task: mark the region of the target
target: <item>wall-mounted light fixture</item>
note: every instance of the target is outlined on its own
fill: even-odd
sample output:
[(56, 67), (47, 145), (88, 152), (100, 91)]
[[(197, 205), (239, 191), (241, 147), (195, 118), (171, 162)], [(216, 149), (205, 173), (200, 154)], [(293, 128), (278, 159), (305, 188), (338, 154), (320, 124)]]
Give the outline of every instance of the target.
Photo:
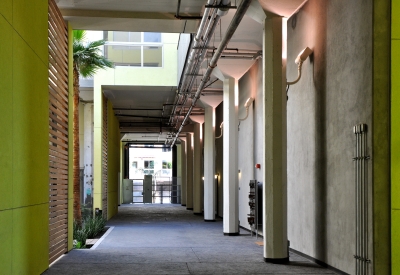
[(218, 178), (218, 174), (216, 174), (215, 177), (216, 180)]
[(298, 76), (296, 80), (289, 82), (287, 82), (287, 86), (292, 85), (296, 83), (300, 80), (301, 76), (302, 63), (310, 56), (313, 51), (310, 48), (306, 47), (302, 52), (301, 51), (295, 60), (295, 63), (298, 64)]
[(245, 103), (244, 106), (246, 109), (246, 115), (245, 117), (241, 119), (239, 117), (239, 121), (243, 121), (247, 119), (248, 115), (248, 113), (249, 107), (254, 100), (254, 98), (250, 97), (249, 97)]
[(223, 122), (221, 122), (220, 127), (221, 131), (220, 129), (220, 134), (217, 138), (216, 136), (215, 139), (218, 139), (222, 137), (223, 133)]

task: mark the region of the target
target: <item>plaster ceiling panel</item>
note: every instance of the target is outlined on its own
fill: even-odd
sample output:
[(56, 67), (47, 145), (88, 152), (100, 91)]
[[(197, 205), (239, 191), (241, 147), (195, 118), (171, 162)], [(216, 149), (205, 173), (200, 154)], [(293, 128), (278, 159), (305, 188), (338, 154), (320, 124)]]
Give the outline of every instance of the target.
[[(168, 86), (162, 87), (136, 86), (114, 86), (108, 87), (103, 87), (104, 94), (112, 103), (114, 111), (120, 122), (155, 122), (166, 121), (159, 118), (162, 116), (167, 118), (171, 111), (171, 107), (166, 106), (163, 113), (163, 104), (168, 103), (173, 103), (176, 89), (177, 88)], [(131, 109), (129, 110), (123, 110), (125, 109)]]
[[(176, 0), (134, 0), (136, 1), (128, 0), (56, 0), (57, 5), (60, 9), (69, 8), (77, 9), (96, 10), (121, 11), (130, 11), (151, 12), (160, 11), (172, 13), (176, 13), (178, 1)], [(186, 0), (181, 2), (180, 12), (184, 14), (187, 13), (195, 13), (200, 14), (204, 6), (205, 1), (192, 0)]]
[(204, 123), (204, 115), (190, 115), (189, 118), (193, 121), (200, 124)]
[(280, 1), (272, 0), (258, 0), (261, 6), (265, 11), (288, 18), (302, 6), (308, 0), (278, 0)]
[(221, 94), (222, 95), (208, 96), (204, 96), (200, 97), (200, 101), (203, 102), (203, 105), (212, 106), (210, 107), (216, 108), (223, 100), (223, 95)]
[(147, 19), (121, 18), (88, 17), (69, 16), (64, 16), (65, 20), (69, 21), (73, 29), (90, 30), (97, 30), (101, 31), (105, 30), (116, 31), (148, 32), (177, 33), (191, 33), (196, 31), (198, 26), (197, 21), (188, 21), (185, 26), (185, 21), (181, 20)]

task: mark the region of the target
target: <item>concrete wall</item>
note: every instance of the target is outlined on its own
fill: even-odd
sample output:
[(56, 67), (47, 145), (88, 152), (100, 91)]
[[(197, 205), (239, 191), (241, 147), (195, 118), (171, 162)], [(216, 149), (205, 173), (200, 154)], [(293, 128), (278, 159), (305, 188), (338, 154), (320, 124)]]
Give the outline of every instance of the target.
[[(355, 261), (353, 257), (355, 249), (355, 174), (352, 159), (354, 155), (355, 138), (351, 128), (356, 124), (365, 123), (372, 129), (372, 1), (327, 1), (309, 0), (299, 12), (288, 20), (287, 37), (288, 44), (287, 61), (287, 77), (289, 81), (297, 77), (297, 66), (294, 61), (299, 52), (307, 46), (314, 50), (313, 55), (303, 63), (303, 76), (297, 84), (290, 86), (287, 105), (288, 133), (288, 235), (292, 248), (328, 264), (345, 272), (353, 274), (355, 269)], [(368, 152), (372, 154), (371, 145), (372, 131), (368, 131)], [(369, 161), (369, 187), (372, 182), (371, 163)], [(372, 251), (372, 242), (370, 242), (369, 251)], [(371, 193), (369, 202), (373, 201)]]
[(186, 60), (187, 55), (191, 40), (191, 34), (183, 33), (181, 33), (179, 37), (178, 51), (177, 56), (177, 81), (178, 83), (181, 78)]
[[(262, 108), (263, 101), (262, 98), (262, 62), (257, 61), (243, 77), (239, 80), (239, 110), (238, 115), (240, 119), (246, 117), (246, 109), (243, 105), (249, 97), (253, 97), (255, 100), (249, 108), (248, 118), (240, 123), (238, 135), (238, 169), (240, 170), (239, 179), (239, 216), (240, 226), (251, 230), (247, 220), (247, 216), (250, 212), (248, 195), (250, 190), (249, 185), (250, 180), (255, 179), (259, 182), (264, 182), (263, 173), (264, 166), (262, 162), (264, 146), (262, 137), (264, 120), (263, 121)], [(255, 163), (261, 164), (261, 169), (255, 169)], [(260, 233), (262, 233), (261, 226), (260, 227)]]
[(48, 179), (49, 175), (48, 160), (48, 33), (47, 1), (32, 1), (2, 0), (0, 4), (0, 109), (1, 113), (0, 120), (0, 239), (1, 246), (0, 255), (0, 274), (41, 274), (48, 266), (48, 244), (49, 240), (48, 219), (49, 208), (48, 201)]
[(392, 234), (392, 255), (391, 259), (392, 263), (392, 275), (400, 274), (400, 203), (399, 199), (400, 195), (400, 120), (400, 108), (398, 107), (400, 104), (400, 81), (399, 77), (400, 69), (400, 1), (392, 1), (392, 12), (391, 53), (392, 55), (391, 70), (392, 81), (391, 86), (391, 97), (392, 95), (391, 110), (391, 130), (392, 128), (391, 137), (391, 169), (392, 173), (391, 177), (392, 183), (392, 198), (391, 202), (392, 222), (391, 230)]

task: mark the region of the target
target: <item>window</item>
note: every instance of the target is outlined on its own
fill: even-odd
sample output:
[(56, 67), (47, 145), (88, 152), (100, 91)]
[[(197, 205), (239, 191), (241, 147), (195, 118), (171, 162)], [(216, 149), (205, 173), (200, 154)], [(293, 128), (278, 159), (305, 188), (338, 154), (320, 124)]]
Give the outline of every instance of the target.
[(107, 42), (104, 48), (104, 55), (117, 66), (149, 67), (163, 67), (163, 50), (162, 37), (161, 33), (137, 32), (104, 31), (104, 38)]
[(137, 168), (137, 163), (138, 165), (137, 161), (133, 161), (132, 163), (132, 167), (135, 168)]
[(154, 161), (144, 161), (144, 168), (150, 169), (154, 169)]
[(162, 161), (162, 169), (171, 169), (172, 167), (172, 163), (167, 161)]

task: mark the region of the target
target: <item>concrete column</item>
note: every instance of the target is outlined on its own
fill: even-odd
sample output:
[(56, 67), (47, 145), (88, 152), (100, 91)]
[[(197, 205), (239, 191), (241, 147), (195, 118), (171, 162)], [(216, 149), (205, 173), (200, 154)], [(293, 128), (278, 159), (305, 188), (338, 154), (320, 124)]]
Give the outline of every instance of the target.
[(193, 149), (193, 210), (194, 214), (202, 214), (202, 189), (201, 158), (201, 154), (202, 150), (201, 149), (200, 130), (201, 124), (195, 122), (194, 127), (193, 142), (194, 140)]
[(187, 182), (186, 173), (186, 158), (187, 160), (186, 153), (186, 143), (183, 139), (181, 142), (181, 179), (182, 177), (181, 184), (181, 204), (182, 206), (186, 206), (186, 186)]
[(286, 109), (287, 100), (285, 91), (286, 81), (286, 65), (282, 58), (282, 17), (270, 17), (265, 20), (263, 43), (263, 69), (264, 103), (263, 112), (265, 120), (264, 148), (264, 160), (265, 164), (264, 175), (265, 180), (263, 190), (263, 221), (264, 251), (264, 260), (267, 262), (279, 263), (288, 261), (287, 224), (287, 174)]
[(215, 221), (215, 157), (215, 128), (214, 115), (215, 109), (212, 107), (205, 107), (205, 113), (204, 150), (204, 221)]
[(238, 161), (237, 157), (238, 153), (237, 151), (238, 145), (238, 116), (237, 97), (238, 81), (233, 78), (228, 77), (223, 80), (223, 98), (224, 102), (223, 109), (224, 124), (223, 131), (223, 198), (223, 229), (224, 235), (239, 235), (238, 224)]
[(187, 133), (186, 136), (186, 161), (187, 159), (186, 165), (187, 169), (186, 170), (186, 206), (187, 210), (193, 210), (193, 156), (192, 133)]

